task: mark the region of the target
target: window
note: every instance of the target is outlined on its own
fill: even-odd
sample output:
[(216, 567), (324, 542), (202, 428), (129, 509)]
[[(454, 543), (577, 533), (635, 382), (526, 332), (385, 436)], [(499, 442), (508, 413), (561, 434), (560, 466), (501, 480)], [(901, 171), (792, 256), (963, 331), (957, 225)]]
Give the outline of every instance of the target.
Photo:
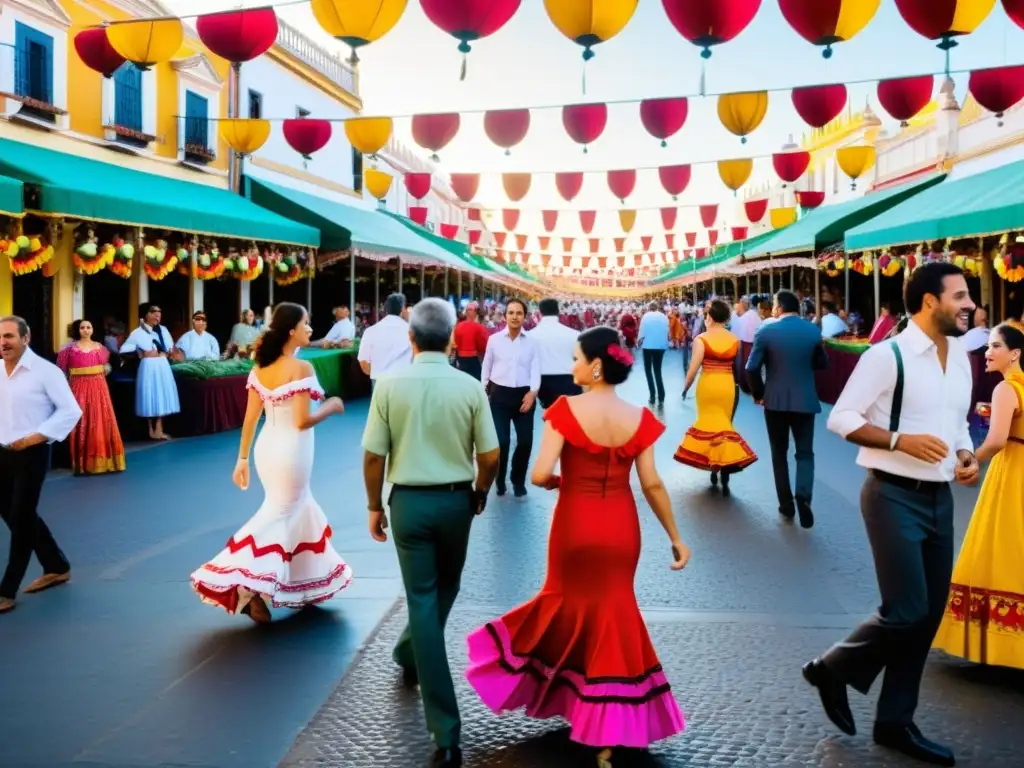
[(362, 193), (363, 189), (363, 155), (355, 147), (351, 148), (352, 154), (353, 180), (353, 188), (355, 192)]
[(303, 118), (307, 117), (311, 114), (310, 111), (305, 109), (301, 107), (296, 107), (296, 114), (298, 118)]
[(248, 92), (248, 115), (250, 119), (262, 119), (262, 96), (261, 94), (250, 89)]
[[(15, 23), (15, 90), (17, 95), (44, 105), (53, 105), (53, 38), (20, 22)], [(55, 121), (55, 114), (46, 110), (37, 110), (33, 104), (26, 104), (25, 109), (39, 117), (51, 121)]]
[(209, 108), (208, 99), (191, 91), (185, 91), (185, 155), (188, 159), (206, 162), (213, 159), (213, 154), (209, 149), (209, 127), (208, 122)]
[[(142, 73), (133, 63), (125, 63), (114, 73), (114, 123), (117, 128), (137, 133), (141, 137), (143, 124)], [(134, 136), (119, 132), (117, 140), (135, 143), (141, 140), (138, 136)]]

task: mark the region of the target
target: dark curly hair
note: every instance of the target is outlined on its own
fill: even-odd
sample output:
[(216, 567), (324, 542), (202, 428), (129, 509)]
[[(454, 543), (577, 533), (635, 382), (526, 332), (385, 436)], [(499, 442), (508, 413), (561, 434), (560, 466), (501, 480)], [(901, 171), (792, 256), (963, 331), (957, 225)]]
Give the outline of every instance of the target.
[(305, 308), (298, 304), (287, 302), (282, 302), (275, 307), (270, 324), (257, 341), (254, 349), (253, 358), (258, 367), (266, 367), (272, 364), (282, 356), (284, 348), (290, 337), (290, 333), (307, 315)]
[(633, 368), (610, 355), (608, 350), (613, 345), (621, 347), (624, 352), (628, 353), (622, 345), (619, 332), (608, 326), (596, 326), (580, 334), (578, 338), (578, 342), (585, 358), (589, 362), (599, 359), (602, 365), (602, 375), (605, 381), (612, 385), (618, 385), (626, 381)]
[(1006, 345), (1008, 349), (1019, 351), (1024, 350), (1024, 333), (1009, 324), (1004, 323), (999, 325), (995, 328), (1002, 340)]

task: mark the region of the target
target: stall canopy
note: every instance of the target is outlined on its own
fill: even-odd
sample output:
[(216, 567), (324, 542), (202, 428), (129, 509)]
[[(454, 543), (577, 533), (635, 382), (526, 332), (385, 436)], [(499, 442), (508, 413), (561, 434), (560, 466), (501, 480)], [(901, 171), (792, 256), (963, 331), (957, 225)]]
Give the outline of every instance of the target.
[(405, 217), (383, 209), (381, 213), (392, 221), (413, 233), (418, 237), (425, 239), (449, 253), (458, 263), (449, 265), (461, 270), (473, 272), (482, 275), (495, 272), (485, 260), (470, 253), (466, 244), (439, 235)]
[(842, 203), (823, 206), (812, 211), (795, 223), (785, 228), (747, 252), (747, 258), (752, 259), (816, 251), (821, 248), (842, 240), (847, 230), (862, 224), (891, 208), (939, 183), (945, 178), (945, 174), (936, 173), (908, 183), (865, 195)]
[(659, 283), (678, 278), (688, 276), (692, 273), (720, 267), (732, 263), (766, 240), (777, 235), (780, 231), (773, 230), (741, 240), (730, 242), (717, 247), (710, 256), (697, 260), (690, 258), (682, 258), (671, 270), (659, 275), (655, 282)]
[(924, 192), (847, 232), (845, 246), (848, 251), (860, 251), (891, 246), (905, 245), (950, 238), (972, 237), (996, 234), (1024, 227), (1024, 161), (1019, 161), (965, 178), (947, 181)]
[(0, 176), (0, 215), (20, 217), (24, 214), (23, 199), (23, 183), (19, 180), (4, 176)]
[(211, 236), (240, 238), (306, 246), (319, 246), (319, 231), (279, 216), (225, 189), (146, 173), (29, 144), (0, 138), (0, 173), (18, 180), (27, 186), (29, 212), (134, 226), (170, 229)]

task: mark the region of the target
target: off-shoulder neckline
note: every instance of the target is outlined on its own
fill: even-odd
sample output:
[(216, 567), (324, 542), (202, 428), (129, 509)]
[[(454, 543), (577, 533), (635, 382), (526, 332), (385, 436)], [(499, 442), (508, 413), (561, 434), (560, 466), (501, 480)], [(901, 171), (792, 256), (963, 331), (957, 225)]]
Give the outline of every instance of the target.
[(648, 407), (642, 407), (641, 418), (632, 436), (626, 443), (615, 446), (600, 445), (589, 437), (578, 420), (566, 396), (562, 396), (545, 412), (544, 417), (563, 437), (566, 441), (575, 447), (594, 453), (610, 453), (616, 456), (635, 456), (655, 441), (665, 430), (665, 426)]
[(260, 381), (255, 371), (251, 371), (249, 377), (250, 384), (252, 384), (259, 390), (269, 395), (296, 388), (303, 389), (312, 387), (316, 389), (320, 389), (318, 379), (314, 376), (309, 376), (286, 382), (274, 388), (267, 387), (264, 383)]

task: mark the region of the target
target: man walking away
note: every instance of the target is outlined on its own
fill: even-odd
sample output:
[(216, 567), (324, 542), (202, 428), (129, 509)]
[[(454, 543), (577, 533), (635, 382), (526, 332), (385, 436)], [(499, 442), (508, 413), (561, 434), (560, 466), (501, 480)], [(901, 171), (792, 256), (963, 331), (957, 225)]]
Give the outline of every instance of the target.
[(482, 311), (476, 302), (470, 302), (467, 306), (465, 312), (465, 318), (456, 324), (454, 332), (454, 343), (457, 367), (479, 381), (481, 377), (481, 363), (488, 343), (489, 333), (482, 321)]
[(643, 352), (644, 369), (649, 391), (649, 405), (654, 406), (657, 398), (657, 406), (663, 406), (665, 398), (665, 392), (662, 375), (662, 367), (664, 355), (669, 345), (669, 321), (667, 316), (661, 311), (656, 303), (652, 302), (640, 321), (638, 344)]
[(0, 516), (11, 532), (8, 563), (0, 585), (0, 614), (14, 609), (17, 594), (34, 551), (44, 574), (29, 584), (25, 593), (34, 593), (70, 581), (70, 565), (37, 511), (43, 484), (50, 465), (50, 443), (66, 439), (81, 417), (82, 412), (62, 372), (54, 365), (38, 356), (29, 348), (30, 330), (23, 318), (10, 316), (0, 318), (0, 356), (3, 362), (3, 374), (0, 378)]
[[(780, 514), (791, 520), (798, 512), (801, 526), (808, 529), (813, 526), (812, 498), (814, 479), (814, 454), (813, 449), (815, 416), (822, 411), (816, 390), (814, 372), (828, 366), (828, 359), (823, 346), (821, 332), (818, 328), (800, 317), (799, 298), (789, 290), (782, 290), (776, 294), (775, 305), (778, 321), (761, 326), (754, 337), (753, 348), (745, 366), (752, 396), (764, 406), (765, 419), (771, 450), (774, 478)], [(788, 458), (790, 432), (796, 446), (796, 492), (794, 509), (794, 496), (790, 481)], [(766, 381), (762, 379), (762, 366), (766, 371)]]
[(409, 339), (409, 326), (404, 317), (406, 302), (405, 296), (399, 292), (388, 296), (385, 302), (385, 317), (364, 331), (358, 352), (357, 358), (361, 368), (371, 379), (371, 386), (374, 386), (381, 376), (403, 370), (412, 363), (412, 351)]
[(818, 689), (826, 714), (844, 733), (855, 734), (855, 726), (847, 699), (847, 685), (865, 695), (880, 671), (885, 670), (873, 734), (875, 742), (934, 765), (954, 766), (953, 751), (924, 737), (914, 722), (921, 679), (929, 651), (946, 606), (953, 565), (953, 500), (949, 482), (974, 485), (980, 475), (966, 421), (971, 402), (972, 374), (969, 359), (958, 337), (966, 333), (969, 313), (974, 309), (963, 272), (952, 264), (938, 261), (918, 267), (905, 284), (905, 305), (912, 318), (897, 339), (873, 346), (864, 352), (829, 418), (828, 428), (861, 447), (856, 462), (869, 471), (861, 493), (861, 508), (873, 554), (882, 603), (877, 613), (860, 625), (850, 636), (804, 667), (804, 678)]
[(761, 325), (761, 319), (757, 310), (752, 308), (750, 297), (742, 297), (737, 305), (736, 318), (733, 322), (732, 332), (740, 342), (740, 352), (737, 356), (737, 381), (740, 388), (745, 394), (750, 394), (750, 388), (747, 378), (743, 373), (744, 367), (752, 351), (755, 336)]
[(547, 409), (562, 395), (571, 396), (579, 394), (583, 391), (574, 381), (572, 371), (574, 364), (575, 347), (579, 333), (560, 322), (558, 301), (553, 298), (545, 298), (539, 304), (541, 320), (529, 336), (539, 346), (541, 377), (538, 398), (543, 408)]
[(409, 335), (415, 357), (410, 367), (379, 381), (373, 395), (363, 438), (365, 479), (371, 536), (379, 542), (387, 542), (387, 522), (382, 495), (385, 473), (392, 487), (388, 502), (410, 619), (392, 654), (408, 686), (419, 683), (428, 727), (436, 748), (432, 763), (435, 768), (451, 768), (461, 765), (460, 736), (461, 723), (444, 640), (445, 625), (460, 587), (472, 520), (481, 513), (497, 470), (498, 443), (485, 391), (478, 381), (452, 367), (447, 358), (456, 318), (453, 306), (440, 299), (432, 298), (420, 302), (411, 310)]
[(540, 350), (533, 338), (522, 329), (526, 314), (526, 304), (518, 299), (509, 299), (506, 305), (505, 314), (506, 328), (490, 337), (485, 355), (481, 379), (489, 394), (492, 414), (500, 446), (500, 456), (496, 486), (498, 496), (505, 495), (511, 439), (511, 427), (515, 426), (516, 448), (512, 456), (510, 478), (516, 498), (526, 497), (526, 478), (533, 440), (535, 404), (541, 381)]

